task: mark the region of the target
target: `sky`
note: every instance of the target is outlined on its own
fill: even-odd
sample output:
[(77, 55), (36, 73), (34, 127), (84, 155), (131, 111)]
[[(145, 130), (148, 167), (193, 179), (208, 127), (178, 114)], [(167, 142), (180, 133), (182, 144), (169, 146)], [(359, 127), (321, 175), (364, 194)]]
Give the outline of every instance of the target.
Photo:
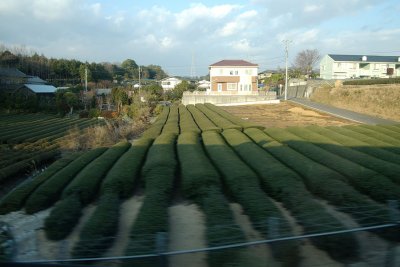
[(197, 1), (185, 0), (158, 1), (154, 0), (141, 1), (137, 0), (0, 0), (0, 44), (7, 47), (21, 47), (47, 57), (73, 59), (91, 62), (106, 62), (119, 63), (128, 58), (135, 60), (138, 65), (160, 65), (169, 75), (188, 76), (199, 76), (208, 74), (208, 65), (224, 59), (243, 59), (259, 65), (259, 70), (285, 68), (285, 51), (284, 40), (289, 40), (289, 66), (293, 64), (297, 53), (306, 49), (317, 49), (321, 55), (334, 54), (400, 55), (400, 1), (396, 0), (248, 0), (201, 0)]

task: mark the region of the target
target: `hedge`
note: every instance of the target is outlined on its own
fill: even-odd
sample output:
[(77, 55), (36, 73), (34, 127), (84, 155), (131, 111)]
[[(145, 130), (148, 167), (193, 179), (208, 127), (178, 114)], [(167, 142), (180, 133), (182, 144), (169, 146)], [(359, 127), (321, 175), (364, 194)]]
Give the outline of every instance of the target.
[[(312, 160), (289, 147), (278, 142), (259, 129), (250, 128), (244, 131), (251, 139), (281, 162), (293, 170), (300, 174), (308, 190), (321, 198), (326, 200), (333, 205), (339, 207), (357, 207), (357, 210), (352, 209), (349, 213), (361, 226), (379, 223), (378, 218), (385, 219), (380, 223), (385, 223), (389, 213), (388, 209), (376, 203), (366, 196), (362, 194), (346, 183), (344, 177), (338, 173)], [(393, 240), (398, 239), (398, 234), (394, 235), (390, 233), (386, 235), (387, 232), (378, 232), (386, 238)], [(364, 213), (368, 214), (369, 217), (359, 216)]]
[(193, 105), (187, 105), (186, 107), (192, 115), (199, 128), (200, 128), (202, 132), (211, 131), (221, 132), (221, 128), (216, 126), (211, 120)]
[(103, 181), (101, 185), (101, 194), (112, 193), (117, 194), (121, 198), (127, 198), (131, 196), (133, 192), (135, 184), (139, 182), (140, 172), (145, 160), (148, 149), (152, 145), (153, 139), (145, 138), (140, 138), (134, 142), (129, 150), (121, 156), (107, 174)]
[(360, 125), (357, 127), (365, 128), (374, 131), (378, 133), (383, 134), (396, 140), (395, 142), (391, 142), (394, 144), (400, 146), (400, 134), (399, 132), (388, 129), (381, 126), (371, 125)]
[(66, 238), (70, 234), (74, 227), (78, 222), (82, 214), (82, 206), (78, 195), (71, 195), (59, 202), (55, 205), (51, 212), (51, 216), (47, 217), (44, 222), (44, 227), (47, 238), (51, 240), (61, 240)]
[(105, 193), (100, 198), (98, 205), (89, 220), (84, 225), (80, 233), (80, 239), (74, 246), (71, 254), (75, 258), (90, 258), (101, 257), (110, 248), (114, 241), (118, 230), (118, 223), (120, 215), (120, 199), (118, 195), (114, 193)]
[(233, 123), (212, 110), (208, 108), (203, 104), (196, 104), (195, 107), (199, 109), (202, 112), (217, 126), (224, 130), (229, 129), (235, 129), (242, 130), (242, 127), (234, 123)]
[(397, 124), (393, 125), (376, 125), (382, 128), (390, 130), (396, 132), (400, 134), (400, 124)]
[(400, 145), (400, 140), (391, 136), (389, 136), (381, 132), (376, 131), (368, 128), (359, 126), (354, 126), (351, 125), (347, 126), (342, 126), (346, 129), (359, 133), (363, 134), (381, 141), (389, 144), (395, 147), (399, 147)]
[[(65, 238), (68, 233), (65, 229), (60, 229), (61, 225), (57, 223), (53, 226), (49, 223), (58, 220), (56, 219), (65, 220), (71, 220), (68, 230), (72, 231), (73, 228), (79, 220), (79, 217), (72, 220), (72, 215), (61, 212), (66, 209), (66, 206), (62, 204), (62, 202), (67, 201), (72, 195), (73, 198), (77, 197), (82, 207), (86, 205), (95, 198), (101, 181), (117, 159), (130, 148), (130, 143), (126, 142), (120, 142), (110, 148), (100, 156), (91, 162), (83, 169), (79, 173), (65, 189), (64, 189), (62, 194), (61, 204), (58, 205), (53, 209), (48, 217), (48, 221), (49, 221), (45, 230), (49, 237), (57, 234), (49, 232), (62, 231)], [(80, 213), (73, 213), (77, 216), (80, 216)]]
[(168, 118), (162, 130), (162, 133), (171, 133), (177, 135), (180, 133), (179, 124), (179, 117), (178, 106), (176, 105), (174, 105), (170, 107), (170, 110)]
[(307, 142), (286, 130), (274, 128), (265, 129), (265, 132), (274, 138), (286, 144), (315, 161), (332, 169), (346, 176), (348, 183), (355, 187), (359, 191), (370, 196), (372, 198), (377, 201), (386, 203), (390, 199), (400, 199), (400, 187), (394, 184), (391, 180), (380, 174), (339, 156), (308, 142)]
[(79, 173), (63, 191), (62, 196), (63, 199), (69, 195), (78, 194), (83, 205), (88, 204), (94, 198), (103, 178), (112, 167), (117, 160), (130, 148), (131, 144), (128, 142), (123, 141), (116, 144), (110, 148), (104, 153), (100, 156), (91, 162), (83, 169)]
[(207, 193), (209, 187), (213, 187), (214, 186), (219, 188), (221, 186), (219, 174), (215, 169), (206, 155), (200, 142), (200, 138), (199, 134), (192, 132), (186, 132), (181, 134), (178, 138), (177, 152), (180, 164), (182, 180), (182, 191), (186, 198), (193, 199), (202, 196)]
[[(150, 148), (144, 165), (142, 169), (142, 176), (145, 182), (145, 197), (131, 231), (131, 239), (126, 249), (125, 255), (135, 255), (146, 254), (155, 252), (155, 242), (156, 234), (160, 232), (168, 232), (168, 209), (169, 203), (172, 197), (172, 191), (175, 179), (177, 164), (175, 150), (176, 135), (168, 133), (164, 133), (158, 137)], [(152, 258), (134, 261), (135, 266), (154, 266), (158, 259)], [(126, 261), (123, 266), (131, 266), (133, 262)]]
[[(345, 229), (344, 225), (334, 217), (328, 213), (324, 207), (313, 199), (313, 197), (306, 188), (302, 180), (299, 176), (253, 142), (244, 134), (237, 130), (226, 130), (222, 133), (226, 140), (248, 166), (256, 171), (266, 192), (284, 205), (304, 228), (305, 234), (311, 233), (336, 231)], [(311, 242), (321, 249), (325, 250), (333, 258), (340, 261), (345, 261), (357, 255), (359, 247), (355, 236), (351, 234), (344, 236), (335, 235), (312, 239)]]
[(400, 147), (396, 147), (389, 143), (380, 140), (358, 132), (342, 127), (327, 126), (326, 128), (333, 131), (341, 134), (361, 141), (370, 145), (370, 146), (377, 147), (386, 151), (392, 152), (393, 153), (400, 154)]
[(25, 209), (28, 214), (31, 214), (49, 207), (56, 201), (60, 198), (60, 194), (68, 183), (88, 164), (107, 150), (107, 148), (100, 147), (87, 152), (73, 161), (69, 165), (62, 169), (41, 185), (30, 195), (25, 204)]
[(54, 160), (60, 153), (57, 149), (53, 149), (48, 151), (44, 151), (41, 153), (37, 154), (32, 157), (15, 163), (4, 168), (0, 169), (0, 184), (1, 184), (16, 176), (17, 175), (21, 174), (27, 171), (32, 171), (37, 166), (50, 161)]
[[(312, 126), (305, 128), (311, 131), (322, 135), (326, 137), (339, 143), (344, 146), (358, 151), (380, 159), (385, 161), (394, 163), (396, 164), (400, 164), (400, 156), (376, 146), (371, 146), (371, 145), (356, 138), (349, 136), (344, 135), (327, 128), (323, 127), (315, 126)], [(396, 168), (400, 168), (400, 166), (398, 165)]]
[[(230, 194), (243, 208), (245, 212), (250, 218), (255, 228), (267, 237), (270, 236), (266, 223), (268, 218), (273, 217), (278, 218), (281, 222), (279, 226), (281, 232), (288, 227), (288, 223), (284, 218), (281, 213), (275, 205), (265, 194), (259, 187), (259, 181), (257, 176), (235, 153), (225, 142), (219, 133), (210, 131), (202, 134), (203, 141), (206, 150), (210, 158), (223, 177), (224, 184)], [(298, 249), (297, 242), (284, 242), (272, 247), (273, 253), (276, 258), (283, 262), (284, 266), (295, 266), (298, 262)]]
[(169, 112), (170, 112), (170, 108), (168, 106), (164, 106), (163, 110), (162, 111), (158, 116), (156, 120), (150, 127), (150, 128), (143, 132), (142, 137), (155, 139), (156, 137), (160, 135), (163, 128), (168, 118)]
[(7, 194), (0, 202), (0, 214), (5, 214), (9, 212), (18, 210), (22, 208), (25, 202), (28, 197), (36, 188), (49, 179), (56, 173), (65, 167), (75, 159), (83, 153), (71, 153), (71, 154), (58, 160), (51, 165), (43, 172), (33, 179), (25, 182), (21, 184), (12, 191)]
[(347, 80), (343, 82), (343, 85), (366, 85), (385, 84), (395, 84), (400, 83), (400, 78), (381, 78), (379, 79), (363, 79), (351, 80)]
[(232, 122), (232, 123), (240, 126), (244, 129), (251, 128), (257, 128), (263, 130), (265, 127), (249, 121), (245, 120), (233, 115), (219, 107), (216, 106), (210, 103), (205, 103), (204, 105), (211, 110), (215, 112), (221, 116)]
[(200, 133), (201, 131), (194, 120), (191, 114), (186, 107), (182, 104), (180, 106), (179, 104), (180, 125), (180, 129), (182, 133), (187, 132), (191, 132)]
[[(391, 179), (394, 182), (400, 184), (400, 165), (377, 158), (374, 154), (370, 155), (345, 146), (333, 140), (329, 132), (322, 135), (311, 130), (297, 127), (290, 127), (285, 129), (295, 135), (309, 142), (318, 146), (325, 150), (350, 161), (366, 168), (374, 171), (379, 174), (383, 175), (382, 178), (387, 180), (386, 177)], [(375, 174), (371, 174), (363, 175), (365, 177), (369, 177)]]

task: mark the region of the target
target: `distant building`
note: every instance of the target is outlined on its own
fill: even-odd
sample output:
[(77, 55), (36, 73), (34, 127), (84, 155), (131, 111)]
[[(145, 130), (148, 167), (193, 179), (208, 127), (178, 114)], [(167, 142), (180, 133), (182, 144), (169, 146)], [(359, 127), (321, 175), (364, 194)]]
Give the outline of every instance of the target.
[(210, 90), (211, 84), (211, 82), (206, 80), (200, 80), (202, 81), (198, 81), (197, 86), (200, 89), (206, 90)]
[(31, 76), (27, 75), (15, 68), (0, 68), (0, 91), (9, 94), (13, 94), (18, 93), (26, 95), (30, 95), (34, 94), (39, 95), (52, 95), (56, 92), (57, 88), (53, 86), (48, 84), (43, 80), (36, 76)]
[(228, 94), (250, 94), (253, 92), (258, 90), (258, 80), (257, 82), (258, 74), (258, 65), (242, 60), (223, 60), (212, 64), (209, 66), (210, 78), (211, 85), (210, 86), (210, 91)]
[(379, 78), (400, 77), (400, 56), (385, 56), (363, 55), (346, 55), (328, 54), (323, 57), (320, 63), (320, 78), (325, 79), (338, 79), (361, 78)]
[(162, 87), (164, 91), (166, 91), (174, 89), (176, 85), (180, 84), (183, 81), (175, 77), (168, 77), (161, 80), (161, 87)]

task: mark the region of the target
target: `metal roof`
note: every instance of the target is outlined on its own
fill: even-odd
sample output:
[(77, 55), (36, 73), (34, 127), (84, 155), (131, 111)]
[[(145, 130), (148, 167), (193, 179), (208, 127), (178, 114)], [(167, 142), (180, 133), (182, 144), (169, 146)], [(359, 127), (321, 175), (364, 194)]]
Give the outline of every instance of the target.
[(238, 66), (240, 67), (245, 66), (243, 67), (249, 66), (254, 67), (258, 66), (258, 64), (254, 64), (247, 61), (241, 60), (222, 60), (220, 61), (210, 65), (210, 67), (213, 66), (213, 67), (216, 66), (233, 67), (237, 67)]
[(386, 56), (366, 55), (342, 55), (332, 54), (328, 54), (329, 57), (336, 61), (344, 61), (348, 62), (349, 61), (358, 62), (362, 61), (363, 56), (366, 56), (367, 58), (365, 62), (392, 62), (390, 63), (400, 62), (399, 60), (400, 56)]
[(0, 67), (0, 76), (11, 77), (27, 77), (27, 75), (15, 68), (8, 68)]
[(35, 93), (55, 93), (57, 89), (57, 88), (51, 85), (35, 84), (24, 84), (24, 86), (25, 86), (31, 90)]

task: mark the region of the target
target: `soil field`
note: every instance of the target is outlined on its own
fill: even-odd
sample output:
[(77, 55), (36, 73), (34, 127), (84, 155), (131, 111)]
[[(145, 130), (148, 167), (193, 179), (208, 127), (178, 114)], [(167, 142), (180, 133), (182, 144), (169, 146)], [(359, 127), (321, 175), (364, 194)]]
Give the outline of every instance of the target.
[(282, 128), (294, 126), (307, 126), (311, 125), (326, 126), (335, 126), (354, 125), (357, 123), (339, 118), (323, 113), (317, 112), (289, 102), (282, 102), (278, 104), (258, 105), (230, 106), (222, 107), (221, 108), (236, 116), (245, 120), (248, 120), (266, 127), (273, 127)]

